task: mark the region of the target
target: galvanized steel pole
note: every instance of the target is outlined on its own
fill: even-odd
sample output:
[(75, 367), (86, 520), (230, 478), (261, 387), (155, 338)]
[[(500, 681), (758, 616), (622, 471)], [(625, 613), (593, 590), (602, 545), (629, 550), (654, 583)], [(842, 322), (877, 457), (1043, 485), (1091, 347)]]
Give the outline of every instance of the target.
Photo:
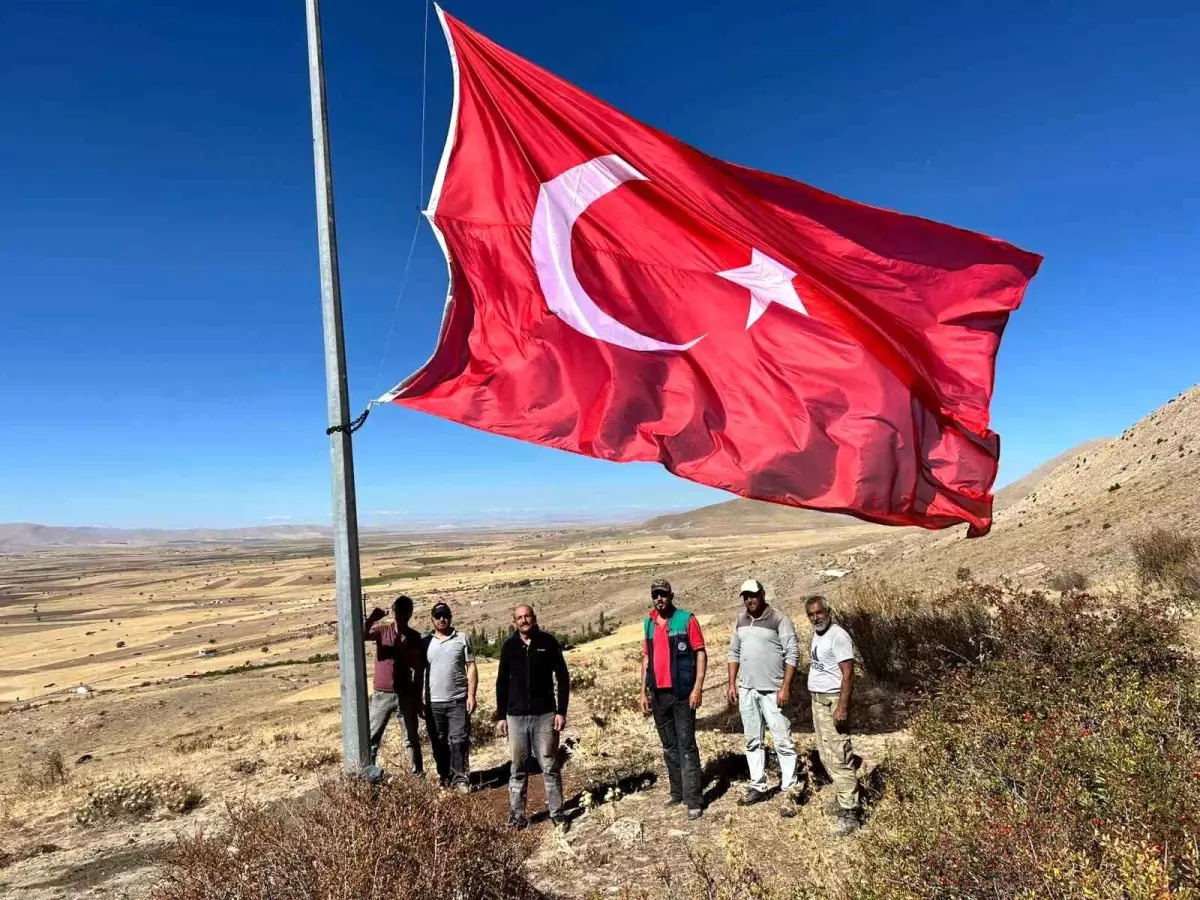
[[(345, 429), (330, 434), (332, 481), (334, 555), (337, 609), (343, 754), (345, 771), (362, 775), (369, 764), (368, 729), (361, 580), (351, 434)], [(346, 426), (350, 420), (335, 224), (324, 74), (318, 0), (306, 0), (308, 50), (323, 328), (329, 426)]]

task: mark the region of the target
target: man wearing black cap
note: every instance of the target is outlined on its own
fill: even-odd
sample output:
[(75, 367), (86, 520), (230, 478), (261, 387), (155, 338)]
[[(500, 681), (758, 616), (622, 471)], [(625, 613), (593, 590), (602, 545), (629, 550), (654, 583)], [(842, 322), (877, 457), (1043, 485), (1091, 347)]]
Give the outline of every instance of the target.
[(370, 763), (374, 767), (385, 730), (393, 714), (399, 714), (404, 726), (404, 744), (411, 771), (415, 776), (423, 773), (423, 763), (418, 728), (424, 667), (420, 634), (409, 626), (414, 603), (409, 597), (401, 595), (392, 604), (393, 621), (385, 621), (386, 612), (377, 606), (364, 622), (365, 641), (374, 641), (376, 645), (376, 659), (373, 675), (374, 688), (369, 704)]
[(686, 803), (689, 821), (701, 818), (703, 811), (700, 757), (695, 737), (696, 713), (702, 702), (707, 659), (703, 635), (695, 616), (687, 610), (675, 608), (670, 582), (658, 580), (651, 585), (651, 596), (654, 609), (644, 621), (644, 630), (641, 707), (643, 715), (653, 714), (662, 745), (669, 779), (670, 795), (668, 806)]
[(452, 612), (448, 604), (439, 601), (432, 609), (432, 632), (424, 638), (423, 655), (426, 666), (425, 698), (427, 711), (427, 728), (440, 782), (463, 793), (469, 792), (469, 752), (470, 716), (476, 708), (477, 668), (468, 636), (452, 627)]

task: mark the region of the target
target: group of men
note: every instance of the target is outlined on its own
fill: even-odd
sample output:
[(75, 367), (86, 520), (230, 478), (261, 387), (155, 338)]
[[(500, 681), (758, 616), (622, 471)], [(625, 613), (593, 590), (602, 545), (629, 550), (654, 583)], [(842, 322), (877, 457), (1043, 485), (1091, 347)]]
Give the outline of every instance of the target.
[[(443, 602), (433, 606), (431, 631), (423, 637), (410, 626), (413, 600), (401, 595), (393, 604), (393, 622), (384, 621), (386, 613), (377, 607), (365, 621), (365, 635), (377, 648), (370, 712), (370, 752), (373, 765), (388, 722), (394, 714), (403, 722), (405, 748), (412, 773), (424, 773), (417, 723), (423, 716), (441, 785), (469, 792), (470, 717), (475, 712), (478, 677), (470, 640), (452, 626), (452, 610)], [(799, 659), (798, 637), (791, 619), (769, 605), (762, 582), (750, 579), (741, 585), (742, 610), (735, 621), (728, 651), (728, 703), (740, 709), (750, 781), (739, 805), (754, 805), (767, 800), (765, 731), (771, 732), (781, 774), (779, 815), (792, 818), (804, 796), (787, 708)], [(510, 754), (509, 825), (524, 828), (529, 766), (535, 760), (543, 774), (548, 811), (554, 826), (566, 829), (558, 749), (570, 700), (570, 677), (561, 647), (553, 636), (539, 628), (533, 607), (521, 605), (513, 611), (513, 632), (502, 646), (497, 674), (495, 728), (508, 739)], [(702, 817), (705, 808), (700, 757), (696, 738), (697, 712), (702, 705), (707, 658), (704, 636), (695, 614), (675, 606), (672, 585), (660, 579), (651, 585), (652, 610), (643, 622), (641, 711), (653, 717), (662, 746), (669, 784), (668, 805), (685, 807), (689, 821)], [(824, 596), (805, 598), (805, 611), (812, 628), (807, 684), (819, 756), (837, 794), (828, 811), (837, 816), (839, 834), (849, 833), (860, 825), (857, 783), (848, 728), (855, 665), (852, 639), (836, 622)]]

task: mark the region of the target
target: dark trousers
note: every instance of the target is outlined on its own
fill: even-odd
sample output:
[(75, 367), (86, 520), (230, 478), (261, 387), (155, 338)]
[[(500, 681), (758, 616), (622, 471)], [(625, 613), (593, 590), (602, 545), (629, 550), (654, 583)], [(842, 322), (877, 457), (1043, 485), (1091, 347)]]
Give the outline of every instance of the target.
[(469, 720), (465, 698), (460, 700), (428, 703), (426, 726), (440, 782), (445, 785), (464, 785), (469, 783)]
[(671, 798), (684, 801), (688, 809), (699, 809), (703, 807), (699, 750), (695, 739), (696, 711), (690, 708), (686, 697), (677, 697), (672, 690), (654, 690), (652, 701), (653, 718), (661, 741), (668, 775)]

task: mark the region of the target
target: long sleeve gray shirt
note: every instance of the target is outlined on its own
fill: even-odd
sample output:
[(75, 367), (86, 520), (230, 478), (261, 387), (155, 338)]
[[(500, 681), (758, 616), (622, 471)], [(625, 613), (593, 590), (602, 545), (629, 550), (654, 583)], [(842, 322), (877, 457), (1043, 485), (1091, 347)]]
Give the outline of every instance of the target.
[(739, 663), (738, 686), (752, 690), (767, 691), (777, 690), (782, 687), (786, 664), (796, 666), (798, 662), (798, 640), (792, 621), (773, 607), (756, 620), (744, 611), (736, 618), (729, 648), (728, 662)]

